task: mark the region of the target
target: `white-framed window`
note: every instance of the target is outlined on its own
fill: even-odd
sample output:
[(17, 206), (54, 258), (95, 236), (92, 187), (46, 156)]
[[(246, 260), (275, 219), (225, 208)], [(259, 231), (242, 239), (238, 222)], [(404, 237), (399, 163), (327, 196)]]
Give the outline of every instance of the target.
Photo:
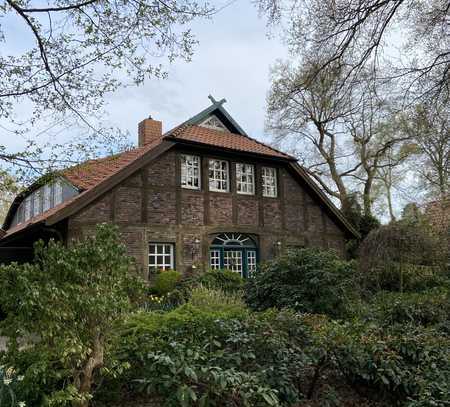
[(32, 194), (33, 200), (33, 216), (35, 216), (41, 213), (42, 213), (41, 196), (42, 191), (43, 190), (39, 189)]
[(243, 263), (242, 254), (243, 254), (242, 250), (226, 250), (224, 253), (224, 268), (234, 272), (239, 273), (242, 277), (243, 275)]
[(46, 211), (52, 207), (52, 185), (50, 182), (43, 187), (43, 211)]
[(165, 270), (174, 269), (174, 244), (170, 243), (149, 242), (149, 269), (152, 270), (156, 269), (161, 270)]
[(63, 202), (63, 185), (62, 181), (59, 181), (59, 180), (54, 183), (54, 204), (55, 206)]
[(210, 268), (213, 269), (217, 270), (221, 268), (220, 260), (221, 258), (221, 252), (222, 251), (213, 249), (213, 250), (210, 251)]
[(262, 192), (264, 197), (277, 197), (277, 176), (276, 169), (271, 167), (262, 167)]
[(194, 189), (200, 189), (201, 185), (201, 161), (199, 156), (191, 155), (186, 155), (182, 154), (181, 157), (181, 184), (183, 188)]
[(209, 190), (213, 191), (224, 192), (229, 192), (229, 170), (227, 161), (223, 160), (209, 159)]
[(254, 250), (247, 250), (247, 271), (249, 276), (250, 276), (256, 271), (257, 263), (256, 251)]
[(31, 217), (31, 196), (27, 196), (25, 199), (24, 206), (24, 221), (26, 221), (30, 219)]
[(254, 185), (254, 166), (250, 164), (238, 163), (236, 165), (236, 175), (237, 189), (237, 193), (244, 194), (253, 195), (255, 190)]

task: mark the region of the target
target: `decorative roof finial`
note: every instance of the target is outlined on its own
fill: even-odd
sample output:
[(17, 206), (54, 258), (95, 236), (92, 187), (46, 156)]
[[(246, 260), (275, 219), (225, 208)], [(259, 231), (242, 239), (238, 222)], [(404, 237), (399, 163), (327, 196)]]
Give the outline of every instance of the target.
[(226, 99), (224, 99), (224, 98), (219, 101), (216, 100), (212, 95), (208, 95), (208, 97), (211, 101), (213, 105), (221, 105), (225, 103), (226, 103)]

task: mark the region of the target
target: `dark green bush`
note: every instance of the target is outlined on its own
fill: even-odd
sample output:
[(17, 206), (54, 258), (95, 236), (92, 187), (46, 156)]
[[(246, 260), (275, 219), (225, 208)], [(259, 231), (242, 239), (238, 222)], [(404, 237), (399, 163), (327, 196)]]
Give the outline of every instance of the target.
[(381, 326), (389, 326), (397, 324), (408, 324), (428, 326), (444, 324), (450, 320), (450, 298), (449, 291), (445, 289), (436, 288), (418, 293), (401, 293), (381, 292), (375, 296), (368, 308), (369, 318), (374, 318)]
[(312, 313), (321, 313), (336, 317), (342, 317), (348, 314), (348, 302), (357, 296), (358, 288), (355, 280), (354, 263), (343, 261), (333, 252), (314, 249), (303, 249), (290, 252), (285, 255), (263, 265), (255, 276), (247, 282), (245, 289), (245, 298), (248, 305), (255, 310), (263, 310), (273, 307), (280, 309), (285, 308), (291, 308), (297, 311)]
[(143, 391), (153, 397), (161, 397), (165, 406), (193, 405), (218, 406), (232, 405), (249, 406), (268, 406), (291, 405), (303, 398), (309, 383), (303, 377), (304, 367), (310, 360), (303, 351), (309, 342), (309, 334), (300, 318), (291, 312), (269, 312), (259, 315), (243, 314), (240, 318), (221, 311), (208, 312), (187, 304), (171, 312), (163, 314), (151, 313), (140, 313), (131, 317), (118, 330), (119, 335), (117, 347), (123, 360), (130, 361), (132, 365), (126, 376), (121, 378), (121, 384), (134, 383), (126, 390), (135, 394)]
[(242, 290), (244, 286), (244, 281), (241, 276), (237, 273), (233, 272), (229, 270), (224, 269), (222, 270), (209, 270), (203, 273), (196, 278), (196, 283), (200, 284), (212, 289), (219, 289), (225, 292), (236, 292)]
[(389, 405), (418, 406), (443, 406), (448, 405), (450, 398), (450, 337), (432, 329), (408, 325), (404, 325), (393, 328), (381, 327), (356, 323), (349, 323), (341, 324), (330, 321), (316, 331), (322, 342), (322, 346), (328, 349), (335, 367), (352, 387), (357, 388), (361, 391), (364, 387)]
[(167, 294), (174, 290), (181, 279), (183, 275), (179, 272), (174, 270), (165, 270), (163, 271), (159, 271), (155, 276), (150, 289), (153, 293), (159, 296), (162, 296)]

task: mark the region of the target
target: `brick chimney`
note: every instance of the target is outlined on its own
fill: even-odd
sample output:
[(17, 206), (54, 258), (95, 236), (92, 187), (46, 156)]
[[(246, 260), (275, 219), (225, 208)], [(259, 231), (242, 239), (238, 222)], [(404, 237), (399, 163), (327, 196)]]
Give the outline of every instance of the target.
[(162, 122), (154, 120), (150, 117), (147, 119), (145, 119), (139, 123), (138, 128), (138, 143), (139, 147), (144, 146), (162, 137)]

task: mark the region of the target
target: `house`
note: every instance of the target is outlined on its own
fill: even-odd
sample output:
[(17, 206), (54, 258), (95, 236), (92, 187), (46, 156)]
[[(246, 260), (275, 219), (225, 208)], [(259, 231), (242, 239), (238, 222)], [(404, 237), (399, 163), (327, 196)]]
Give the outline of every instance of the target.
[(145, 276), (155, 268), (185, 271), (200, 265), (216, 268), (229, 268), (245, 276), (254, 271), (259, 261), (270, 259), (288, 248), (311, 246), (334, 249), (343, 255), (346, 241), (358, 234), (340, 212), (322, 192), (293, 157), (249, 137), (223, 107), (224, 100), (216, 101), (211, 97), (212, 103), (209, 107), (170, 131), (162, 134), (162, 122), (149, 118), (138, 124), (139, 147), (114, 156), (89, 161), (63, 171), (55, 178), (32, 185), (14, 200), (3, 226), (3, 235), (0, 239), (0, 253), (5, 261), (30, 257), (33, 242), (39, 239), (57, 238), (69, 245), (72, 241), (92, 232), (97, 223), (110, 222), (118, 225), (129, 253)]

